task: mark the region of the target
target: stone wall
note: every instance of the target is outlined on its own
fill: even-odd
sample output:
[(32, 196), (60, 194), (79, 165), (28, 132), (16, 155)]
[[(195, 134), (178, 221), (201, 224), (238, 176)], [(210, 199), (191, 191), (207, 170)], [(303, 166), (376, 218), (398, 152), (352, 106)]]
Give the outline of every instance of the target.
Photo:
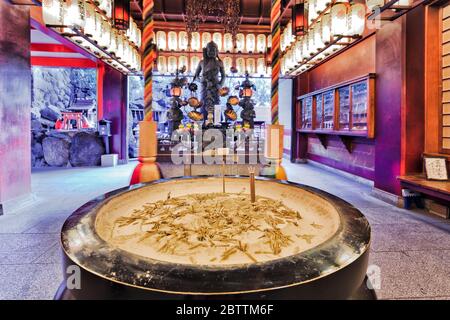
[(32, 99), (31, 112), (32, 120), (36, 120), (40, 122), (44, 128), (54, 128), (55, 121), (60, 117), (62, 111), (67, 111), (74, 101), (76, 96), (79, 98), (89, 98), (96, 102), (96, 69), (61, 68), (41, 67), (32, 67)]

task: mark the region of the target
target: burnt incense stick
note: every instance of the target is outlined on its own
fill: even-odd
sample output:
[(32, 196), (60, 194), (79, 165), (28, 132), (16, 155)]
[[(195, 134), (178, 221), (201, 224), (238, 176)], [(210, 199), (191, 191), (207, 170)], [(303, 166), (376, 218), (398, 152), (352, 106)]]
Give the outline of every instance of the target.
[(253, 204), (256, 200), (255, 187), (255, 167), (253, 166), (249, 166), (248, 168), (250, 179), (250, 189), (251, 201)]

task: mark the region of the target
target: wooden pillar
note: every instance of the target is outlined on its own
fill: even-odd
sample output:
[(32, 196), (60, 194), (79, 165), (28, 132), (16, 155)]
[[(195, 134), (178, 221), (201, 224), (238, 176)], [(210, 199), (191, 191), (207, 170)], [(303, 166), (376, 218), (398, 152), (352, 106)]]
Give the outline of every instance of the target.
[(279, 125), (279, 80), (281, 68), (280, 58), (281, 52), (280, 48), (281, 30), (280, 31), (281, 23), (281, 0), (272, 0), (271, 13), (271, 27), (272, 43), (271, 52), (272, 70), (271, 93), (271, 113), (272, 125), (267, 126), (266, 133), (265, 156), (271, 163), (270, 168), (263, 173), (268, 176), (272, 176), (278, 179), (285, 180), (287, 179), (285, 171), (281, 165), (283, 154), (283, 148), (284, 126)]
[(157, 148), (157, 124), (153, 121), (152, 106), (152, 85), (153, 71), (156, 55), (156, 47), (154, 41), (154, 23), (153, 18), (154, 4), (154, 0), (143, 0), (143, 16), (144, 20), (143, 39), (143, 66), (145, 86), (144, 89), (144, 120), (140, 122), (139, 127), (140, 131), (139, 140), (139, 163), (133, 173), (130, 184), (142, 183), (160, 179), (160, 173), (156, 164)]

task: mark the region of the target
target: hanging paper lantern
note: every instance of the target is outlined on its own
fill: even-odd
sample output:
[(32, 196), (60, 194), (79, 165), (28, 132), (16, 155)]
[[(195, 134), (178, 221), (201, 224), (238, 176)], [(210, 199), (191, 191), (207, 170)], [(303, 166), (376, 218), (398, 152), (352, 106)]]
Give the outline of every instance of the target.
[(233, 62), (231, 57), (225, 57), (223, 60), (224, 68), (226, 73), (230, 72), (232, 67), (232, 64)]
[(369, 10), (372, 11), (377, 8), (380, 8), (384, 6), (384, 0), (366, 0), (366, 4)]
[(157, 69), (159, 73), (163, 74), (167, 72), (167, 60), (165, 56), (159, 56), (157, 60)]
[(294, 54), (296, 63), (299, 64), (302, 62), (303, 58), (302, 45), (302, 40), (298, 40), (295, 45), (294, 50)]
[(179, 50), (186, 51), (188, 48), (189, 43), (188, 42), (188, 36), (187, 32), (183, 31), (180, 31), (178, 35), (178, 44)]
[(316, 50), (321, 50), (324, 48), (324, 44), (322, 40), (322, 25), (320, 20), (319, 22), (317, 22), (314, 28), (314, 35), (313, 33), (314, 39), (314, 43)]
[(212, 38), (211, 35), (212, 34), (208, 32), (204, 32), (203, 31), (201, 40), (202, 46), (202, 48), (205, 48), (210, 41), (211, 43)]
[(85, 18), (86, 14), (85, 3), (83, 0), (65, 0), (64, 11), (64, 26), (74, 27), (80, 29), (84, 28), (85, 24)]
[(93, 39), (100, 45), (102, 37), (103, 23), (104, 20), (100, 14), (96, 12), (95, 15), (95, 31), (93, 35)]
[(120, 61), (124, 61), (125, 59), (126, 54), (125, 53), (125, 41), (123, 35), (119, 34), (116, 41), (117, 41), (117, 47), (116, 56)]
[(240, 53), (244, 52), (245, 46), (245, 38), (244, 34), (240, 33), (236, 35), (236, 48), (237, 52), (241, 52)]
[(253, 74), (256, 73), (256, 62), (254, 58), (248, 58), (246, 62), (246, 70), (249, 74)]
[(321, 34), (322, 32), (321, 38), (322, 42), (326, 45), (330, 43), (331, 39), (331, 15), (328, 13), (324, 15), (323, 16), (321, 20)]
[(113, 53), (116, 55), (117, 55), (118, 49), (118, 39), (119, 35), (117, 30), (113, 28), (111, 33), (110, 35), (111, 37), (110, 42), (110, 46), (108, 51), (111, 53)]
[(166, 38), (166, 33), (163, 31), (158, 31), (156, 34), (156, 43), (158, 50), (164, 51), (165, 50), (166, 50), (167, 43)]
[(308, 19), (310, 23), (314, 21), (317, 17), (316, 4), (316, 0), (309, 0), (308, 3)]
[(246, 39), (246, 46), (247, 52), (252, 53), (255, 51), (256, 45), (256, 38), (254, 34), (247, 34)]
[(236, 68), (239, 74), (241, 75), (245, 74), (245, 59), (243, 58), (237, 58), (236, 61)]
[(267, 48), (271, 48), (272, 46), (272, 35), (268, 35), (267, 38)]
[(130, 0), (114, 0), (113, 19), (114, 25), (116, 29), (122, 30), (126, 30), (129, 28), (130, 24)]
[(110, 47), (111, 35), (112, 29), (110, 24), (105, 19), (104, 21), (101, 17), (101, 31), (99, 41), (98, 43), (100, 47), (104, 48), (102, 49), (107, 49)]
[(168, 50), (175, 51), (177, 51), (178, 47), (177, 35), (176, 32), (172, 31), (171, 30), (168, 34), (168, 42), (167, 40), (168, 46)]
[(314, 28), (311, 28), (307, 36), (308, 42), (308, 51), (310, 55), (314, 55), (316, 52), (314, 32)]
[(200, 58), (197, 56), (192, 56), (191, 58), (190, 69), (192, 73), (196, 73), (195, 72), (200, 62)]
[(395, 3), (394, 4), (394, 5), (403, 6), (410, 6), (413, 2), (413, 0), (400, 0)]
[(225, 52), (231, 53), (233, 50), (233, 39), (232, 34), (228, 33), (227, 32), (224, 36), (224, 48), (223, 48)]
[(86, 15), (85, 19), (84, 34), (89, 37), (93, 39), (95, 32), (96, 34), (96, 14), (93, 6), (89, 5), (85, 5), (86, 9), (85, 13)]
[(348, 22), (349, 28), (348, 35), (353, 36), (360, 36), (363, 34), (365, 27), (365, 20), (366, 8), (364, 4), (359, 3), (355, 3), (350, 6), (350, 8), (348, 16), (349, 21)]
[(170, 56), (168, 59), (168, 72), (171, 73), (175, 73), (177, 69), (177, 58), (174, 56)]
[(302, 40), (302, 53), (303, 59), (308, 59), (310, 57), (309, 44), (309, 39), (307, 35), (301, 38)]
[(315, 5), (315, 9), (317, 13), (318, 14), (322, 13), (327, 7), (327, 6), (329, 2), (328, 0), (317, 0)]
[(42, 11), (44, 23), (47, 25), (59, 26), (63, 25), (64, 21), (63, 20), (64, 16), (63, 15), (63, 4), (62, 0), (43, 0), (42, 3)]
[(348, 29), (347, 26), (347, 5), (343, 3), (338, 3), (334, 5), (333, 6), (331, 10), (331, 31), (333, 36), (338, 36), (345, 35)]
[(191, 49), (194, 51), (199, 51), (201, 49), (201, 45), (200, 34), (197, 32), (193, 32), (191, 35)]
[(266, 36), (263, 34), (259, 34), (257, 37), (256, 42), (257, 42), (256, 46), (257, 50), (259, 53), (263, 53), (266, 52), (267, 49), (266, 44)]
[(98, 5), (99, 9), (102, 10), (110, 19), (112, 16), (112, 0), (98, 0), (99, 4)]
[(281, 74), (284, 75), (287, 73), (286, 65), (285, 61), (286, 63), (286, 56), (283, 56), (280, 60), (280, 64)]
[(266, 66), (265, 59), (263, 58), (258, 58), (257, 61), (257, 73), (261, 75), (262, 75), (266, 74)]
[(222, 34), (217, 32), (215, 33), (214, 33), (212, 38), (214, 42), (215, 42), (217, 46), (219, 51), (222, 51), (222, 46), (223, 48), (222, 41)]
[(185, 67), (186, 69), (186, 71), (189, 67), (189, 61), (187, 56), (180, 56), (178, 60), (178, 64), (179, 68)]

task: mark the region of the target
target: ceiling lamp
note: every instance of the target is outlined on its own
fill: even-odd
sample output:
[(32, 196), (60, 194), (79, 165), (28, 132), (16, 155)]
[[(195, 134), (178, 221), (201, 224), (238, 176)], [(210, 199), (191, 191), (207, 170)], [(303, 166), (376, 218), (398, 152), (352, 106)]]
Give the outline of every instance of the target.
[(125, 30), (129, 29), (130, 25), (130, 0), (114, 0), (113, 19), (114, 24), (115, 28), (119, 29), (120, 30)]
[(223, 0), (219, 1), (203, 0), (186, 0), (186, 26), (188, 33), (199, 31), (199, 25), (206, 22), (209, 17), (214, 17), (218, 23), (222, 24), (226, 33), (231, 33), (233, 38), (238, 32), (240, 21), (240, 0)]
[(293, 35), (297, 36), (305, 34), (306, 31), (308, 26), (308, 23), (305, 10), (305, 4), (303, 3), (298, 3), (293, 6), (292, 11), (292, 29)]

